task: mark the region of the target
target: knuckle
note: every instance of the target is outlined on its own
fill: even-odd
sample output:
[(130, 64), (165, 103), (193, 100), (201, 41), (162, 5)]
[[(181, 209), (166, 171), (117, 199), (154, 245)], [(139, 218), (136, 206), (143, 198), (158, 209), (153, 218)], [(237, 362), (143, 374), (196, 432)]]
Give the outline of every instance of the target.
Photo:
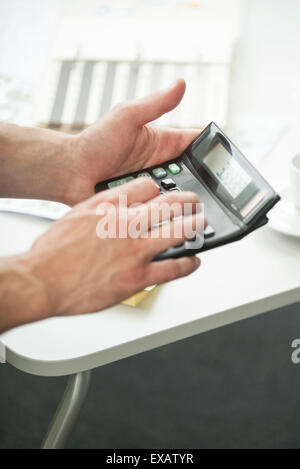
[(144, 178), (138, 178), (141, 186), (145, 189), (151, 190), (151, 192), (153, 195), (153, 197), (157, 196), (159, 193), (159, 188), (155, 181), (151, 178), (147, 177), (142, 177)]
[(160, 207), (160, 211), (163, 216), (168, 216), (172, 218), (176, 216), (180, 216), (183, 214), (184, 208), (184, 200), (180, 195), (176, 194), (169, 194), (165, 196), (166, 198), (165, 200), (161, 201)]
[(182, 193), (176, 192), (177, 193), (173, 192), (175, 193), (170, 193), (165, 196), (166, 198), (167, 203), (170, 204), (177, 203), (181, 205), (184, 203), (184, 200), (181, 194)]
[(181, 271), (180, 266), (178, 262), (174, 261), (170, 267), (169, 273), (170, 275), (170, 279), (175, 279), (181, 276)]
[(141, 238), (137, 240), (139, 246), (137, 251), (136, 251), (138, 256), (140, 260), (146, 264), (149, 262), (151, 262), (155, 254), (154, 254), (157, 250), (158, 242), (159, 244), (159, 239), (152, 238), (151, 235), (147, 235), (147, 237)]
[(139, 260), (144, 259), (146, 258), (149, 251), (149, 247), (148, 238), (137, 238), (133, 244), (133, 255), (135, 255)]
[(112, 111), (117, 112), (115, 113), (123, 111), (125, 107), (125, 106), (124, 102), (121, 102), (116, 104), (112, 107)]
[[(168, 205), (172, 206), (173, 205), (179, 207), (181, 207), (181, 211), (182, 210), (186, 208), (192, 210), (192, 208), (195, 204), (200, 203), (199, 197), (195, 193), (191, 192), (184, 192), (178, 193), (172, 193), (165, 195), (166, 199), (165, 199)], [(188, 206), (185, 205), (188, 204)]]
[(130, 109), (130, 108), (129, 104), (125, 101), (126, 102), (120, 102), (113, 106), (112, 111), (113, 113), (118, 115), (119, 116), (125, 117), (127, 116)]
[(159, 191), (159, 187), (158, 185), (152, 178), (148, 177), (144, 177), (140, 179), (142, 180), (150, 186), (152, 186), (158, 193)]
[(151, 178), (147, 177), (140, 177), (136, 179), (134, 179), (136, 180), (131, 182), (135, 182), (135, 184), (140, 186), (144, 188), (146, 187), (155, 188), (159, 193), (159, 188), (155, 181)]
[(198, 196), (195, 192), (189, 191), (186, 192), (186, 193), (189, 200), (194, 203), (199, 203), (200, 201), (199, 197)]
[(114, 281), (114, 284), (118, 291), (123, 295), (131, 294), (135, 291), (138, 291), (143, 280), (143, 274), (141, 269), (136, 267), (134, 268), (130, 268), (116, 274)]

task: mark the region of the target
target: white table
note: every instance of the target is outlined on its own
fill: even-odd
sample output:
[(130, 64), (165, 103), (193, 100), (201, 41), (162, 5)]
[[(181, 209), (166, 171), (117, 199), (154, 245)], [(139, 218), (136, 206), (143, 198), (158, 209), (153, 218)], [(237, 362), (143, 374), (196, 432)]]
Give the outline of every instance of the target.
[[(2, 335), (1, 339), (7, 347), (7, 362), (23, 371), (34, 374), (48, 376), (71, 375), (70, 383), (50, 431), (44, 447), (61, 447), (79, 411), (87, 390), (90, 377), (88, 370), (159, 346), (296, 302), (300, 301), (300, 241), (277, 234), (265, 227), (239, 242), (202, 254), (202, 267), (191, 276), (159, 287), (137, 308), (121, 305), (93, 314), (83, 316), (55, 318), (16, 328)], [(9, 255), (28, 249), (33, 240), (48, 227), (49, 222), (12, 214), (0, 214), (0, 255)]]
[[(62, 445), (78, 413), (88, 387), (91, 369), (148, 350), (240, 320), (300, 301), (300, 240), (283, 236), (264, 227), (241, 241), (202, 254), (202, 267), (191, 276), (159, 287), (137, 308), (119, 305), (97, 313), (82, 316), (54, 318), (16, 328), (4, 334), (0, 338), (6, 346), (7, 361), (24, 372), (45, 376), (71, 375), (69, 385), (44, 447), (58, 447)], [(50, 222), (19, 215), (1, 213), (0, 218), (0, 256), (10, 255), (27, 250), (35, 239), (46, 230)], [(277, 157), (281, 157), (283, 149), (278, 146)], [(278, 159), (274, 157), (271, 161), (278, 167)]]
[[(300, 241), (277, 234), (265, 227), (236, 243), (201, 254), (202, 265), (198, 271), (190, 276), (159, 287), (155, 290), (136, 308), (120, 305), (92, 314), (79, 316), (54, 318), (16, 328), (2, 335), (1, 339), (7, 346), (7, 361), (23, 371), (37, 375), (52, 376), (68, 375), (87, 370), (187, 337), (292, 303), (300, 301)], [(18, 215), (1, 213), (0, 218), (0, 256), (12, 254), (28, 249), (35, 238), (48, 228), (50, 222)]]

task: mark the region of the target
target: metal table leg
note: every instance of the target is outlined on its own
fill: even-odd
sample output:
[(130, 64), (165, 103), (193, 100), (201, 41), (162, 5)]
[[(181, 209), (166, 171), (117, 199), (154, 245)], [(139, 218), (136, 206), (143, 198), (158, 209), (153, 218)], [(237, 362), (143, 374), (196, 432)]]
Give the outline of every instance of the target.
[(84, 402), (89, 387), (91, 376), (91, 370), (86, 371), (70, 376), (66, 390), (56, 412), (56, 413), (41, 447), (43, 449), (58, 449), (63, 447), (76, 420)]

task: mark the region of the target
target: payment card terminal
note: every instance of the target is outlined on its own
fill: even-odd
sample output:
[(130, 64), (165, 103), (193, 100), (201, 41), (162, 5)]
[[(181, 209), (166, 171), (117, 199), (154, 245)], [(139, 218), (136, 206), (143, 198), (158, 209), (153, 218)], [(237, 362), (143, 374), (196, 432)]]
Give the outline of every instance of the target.
[(153, 260), (159, 260), (193, 255), (240, 239), (268, 222), (267, 213), (280, 199), (278, 195), (261, 175), (250, 163), (214, 122), (211, 122), (181, 155), (174, 160), (127, 175), (99, 183), (96, 187), (96, 192), (115, 187), (130, 181), (137, 177), (145, 176), (153, 178), (160, 187), (161, 194), (170, 191), (192, 191), (196, 193), (204, 205), (205, 214), (208, 224), (203, 235), (198, 235), (192, 240), (188, 240), (180, 246), (173, 247), (157, 255)]

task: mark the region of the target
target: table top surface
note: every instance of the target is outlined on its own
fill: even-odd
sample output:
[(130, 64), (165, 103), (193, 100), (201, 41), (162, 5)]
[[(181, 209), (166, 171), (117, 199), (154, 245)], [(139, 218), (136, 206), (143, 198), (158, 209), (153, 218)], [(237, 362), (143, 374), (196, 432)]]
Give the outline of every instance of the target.
[[(26, 372), (46, 376), (56, 376), (70, 374), (89, 369), (209, 330), (280, 307), (300, 301), (300, 239), (285, 236), (272, 231), (266, 226), (238, 242), (201, 254), (202, 264), (199, 270), (190, 276), (158, 287), (138, 307), (119, 305), (96, 313), (71, 317), (58, 317), (19, 327), (7, 332), (0, 337), (6, 348), (8, 362)], [(51, 222), (45, 220), (14, 214), (0, 213), (0, 256), (6, 256), (27, 250), (38, 236), (45, 231)], [(277, 164), (274, 156), (272, 166)], [(281, 154), (279, 145), (277, 156)]]

